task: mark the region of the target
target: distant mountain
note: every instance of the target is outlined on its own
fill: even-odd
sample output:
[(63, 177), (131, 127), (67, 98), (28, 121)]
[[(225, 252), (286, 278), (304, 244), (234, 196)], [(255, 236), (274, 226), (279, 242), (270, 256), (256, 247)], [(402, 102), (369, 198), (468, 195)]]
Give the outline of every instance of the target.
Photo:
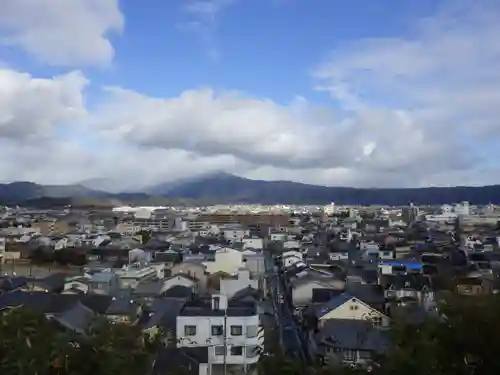
[(418, 204), (440, 204), (453, 202), (468, 201), (474, 204), (500, 203), (500, 185), (495, 185), (479, 187), (455, 187), (403, 188), (378, 189), (372, 188), (365, 189), (346, 187), (331, 187), (312, 185), (286, 181), (264, 181), (248, 179), (224, 173), (219, 173), (174, 185), (162, 192), (157, 190), (158, 195), (183, 197), (198, 200), (202, 199), (220, 202), (265, 203), (269, 204), (278, 203), (301, 204), (325, 204), (332, 202), (339, 204), (358, 204), (363, 205), (372, 204), (405, 205), (412, 201)]
[(466, 201), (476, 204), (500, 203), (500, 185), (477, 187), (437, 187), (404, 189), (400, 188), (380, 189), (364, 189), (345, 187), (330, 187), (311, 185), (287, 181), (264, 181), (248, 179), (225, 173), (213, 173), (181, 180), (170, 183), (157, 185), (148, 189), (144, 192), (114, 193), (91, 189), (80, 184), (72, 185), (41, 185), (30, 182), (17, 182), (6, 184), (0, 184), (0, 204), (16, 204), (49, 207), (49, 206), (80, 205), (86, 207), (114, 206), (127, 204), (146, 205), (182, 205), (228, 203), (299, 204), (325, 204), (329, 203), (365, 205), (369, 204), (404, 205), (411, 201), (421, 205), (430, 205)]
[(162, 196), (169, 195), (169, 193), (185, 186), (195, 184), (209, 180), (224, 178), (224, 176), (234, 176), (224, 172), (211, 172), (209, 173), (201, 174), (164, 183), (162, 183), (143, 189), (144, 192), (151, 195), (157, 195)]
[(129, 192), (135, 192), (141, 190), (142, 186), (139, 186), (135, 180), (131, 179), (128, 184), (124, 184), (117, 181), (117, 180), (105, 178), (92, 178), (80, 182), (77, 184), (92, 190), (104, 192), (116, 194), (120, 193)]
[(15, 182), (7, 184), (0, 184), (0, 199), (4, 202), (16, 202), (22, 200), (39, 198), (44, 197), (51, 197), (56, 198), (67, 197), (90, 196), (97, 196), (106, 194), (107, 193), (92, 190), (80, 185), (41, 185), (31, 182), (22, 181), (20, 182)]
[(189, 205), (193, 203), (191, 200), (182, 198), (162, 197), (153, 196), (142, 192), (120, 193), (110, 193), (102, 191), (90, 189), (79, 184), (73, 185), (42, 185), (31, 182), (12, 182), (14, 183), (0, 184), (0, 204), (11, 205), (17, 205), (43, 208), (71, 206), (75, 207), (90, 208), (94, 208), (111, 207), (130, 204), (150, 206), (159, 205)]

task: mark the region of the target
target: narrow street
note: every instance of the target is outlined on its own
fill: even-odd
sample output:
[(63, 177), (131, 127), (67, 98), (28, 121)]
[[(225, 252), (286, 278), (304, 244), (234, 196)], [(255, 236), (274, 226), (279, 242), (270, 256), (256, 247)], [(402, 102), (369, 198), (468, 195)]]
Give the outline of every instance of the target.
[(284, 351), (287, 356), (294, 356), (299, 357), (305, 360), (303, 345), (300, 338), (299, 328), (295, 321), (285, 294), (283, 290), (283, 283), (279, 274), (276, 269), (273, 258), (270, 254), (266, 254), (266, 267), (268, 291), (270, 292), (273, 305), (276, 324), (279, 330), (280, 346), (284, 348)]

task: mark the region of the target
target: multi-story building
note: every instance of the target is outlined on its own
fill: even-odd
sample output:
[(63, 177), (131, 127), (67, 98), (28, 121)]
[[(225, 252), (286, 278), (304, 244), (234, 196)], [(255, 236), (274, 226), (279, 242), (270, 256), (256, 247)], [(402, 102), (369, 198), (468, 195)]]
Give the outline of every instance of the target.
[(199, 300), (187, 304), (177, 318), (176, 327), (177, 347), (207, 347), (209, 354), (209, 366), (229, 366), (247, 369), (258, 362), (260, 349), (263, 345), (263, 338), (260, 332), (258, 312), (256, 304), (230, 303), (224, 294), (212, 295), (211, 300)]
[(134, 227), (138, 227), (142, 230), (163, 231), (168, 231), (172, 230), (176, 228), (176, 217), (169, 213), (164, 212), (159, 210), (152, 210), (147, 208), (143, 208), (145, 209), (138, 210), (134, 213), (134, 217), (132, 223)]

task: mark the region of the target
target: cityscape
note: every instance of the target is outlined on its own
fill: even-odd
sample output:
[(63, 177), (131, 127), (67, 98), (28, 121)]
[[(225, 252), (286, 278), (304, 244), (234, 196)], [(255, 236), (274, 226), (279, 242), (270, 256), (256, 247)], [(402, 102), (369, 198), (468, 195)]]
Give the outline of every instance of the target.
[(500, 0), (0, 0), (0, 375), (500, 375), (500, 147)]
[[(144, 333), (167, 332), (164, 345), (154, 359), (154, 373), (165, 374), (180, 364), (196, 364), (195, 374), (248, 374), (257, 372), (259, 359), (275, 339), (287, 355), (309, 364), (317, 362), (332, 366), (345, 365), (370, 369), (389, 348), (391, 320), (424, 321), (427, 316), (438, 316), (440, 299), (452, 291), (465, 296), (495, 295), (500, 289), (500, 208), (494, 205), (478, 206), (462, 203), (420, 207), (412, 203), (404, 207), (356, 206), (302, 206), (226, 205), (191, 207), (137, 207), (125, 206), (89, 211), (71, 208), (46, 210), (26, 207), (2, 207), (0, 233), (1, 282), (0, 312), (22, 306), (33, 309), (64, 329), (83, 334), (88, 330), (94, 317), (103, 316), (115, 323), (135, 325)], [(364, 331), (367, 338), (359, 340)]]

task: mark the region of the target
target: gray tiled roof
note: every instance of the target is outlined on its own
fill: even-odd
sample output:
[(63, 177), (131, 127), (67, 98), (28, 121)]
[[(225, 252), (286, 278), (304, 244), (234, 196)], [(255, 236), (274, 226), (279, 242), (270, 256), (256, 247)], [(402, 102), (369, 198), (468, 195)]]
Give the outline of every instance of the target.
[(351, 349), (374, 351), (378, 353), (383, 353), (389, 348), (389, 339), (387, 331), (382, 330), (374, 327), (370, 321), (341, 319), (331, 319), (326, 321), (319, 332), (314, 339), (319, 343), (326, 343), (336, 347)]

